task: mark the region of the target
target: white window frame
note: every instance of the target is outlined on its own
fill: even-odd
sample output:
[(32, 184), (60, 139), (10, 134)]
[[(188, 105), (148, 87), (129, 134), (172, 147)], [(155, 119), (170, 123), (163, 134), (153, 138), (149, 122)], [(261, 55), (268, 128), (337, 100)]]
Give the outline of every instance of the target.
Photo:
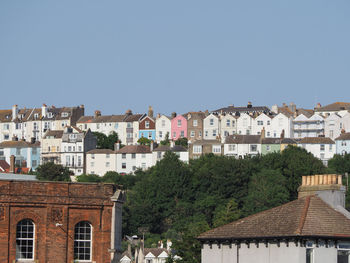
[[(34, 260), (35, 250), (35, 226), (34, 222), (30, 219), (28, 218), (27, 218), (20, 220), (16, 225), (16, 260), (19, 260), (24, 262), (29, 261), (27, 262), (32, 261)], [(23, 258), (21, 257), (17, 258), (17, 241), (22, 241), (20, 240), (27, 241), (32, 241), (32, 257), (30, 258), (27, 257)], [(24, 237), (17, 237), (17, 230), (18, 224), (25, 220), (30, 221), (33, 227), (33, 236), (32, 238)]]
[[(90, 262), (92, 261), (93, 245), (93, 227), (90, 222), (86, 221), (79, 221), (74, 227), (74, 246), (73, 250), (74, 258), (75, 258), (75, 251), (74, 253), (75, 246), (75, 242), (90, 242), (90, 248), (89, 259), (85, 259), (81, 260), (78, 259), (74, 259), (74, 262)], [(90, 228), (90, 239), (75, 239), (75, 229), (78, 224), (80, 224), (81, 223), (85, 223), (89, 224)]]

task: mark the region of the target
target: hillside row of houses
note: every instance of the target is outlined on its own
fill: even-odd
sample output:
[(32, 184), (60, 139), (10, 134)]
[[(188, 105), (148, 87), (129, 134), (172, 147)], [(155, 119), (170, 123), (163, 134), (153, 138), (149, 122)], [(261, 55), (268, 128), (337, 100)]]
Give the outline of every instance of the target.
[[(190, 112), (183, 115), (174, 114), (170, 117), (158, 114), (154, 119), (153, 108), (149, 108), (148, 114), (134, 114), (129, 110), (123, 115), (102, 116), (99, 111), (95, 112), (95, 116), (84, 116), (84, 106), (56, 108), (43, 105), (41, 109), (19, 109), (15, 105), (12, 110), (0, 111), (0, 132), (3, 139), (0, 143), (0, 159), (10, 163), (10, 156), (15, 156), (15, 166), (35, 170), (38, 165), (47, 162), (52, 162), (66, 166), (76, 175), (84, 173), (92, 173), (102, 175), (107, 171), (116, 171), (120, 173), (133, 173), (137, 168), (146, 169), (152, 166), (163, 157), (166, 151), (172, 151), (179, 155), (180, 159), (185, 162), (207, 153), (230, 156), (238, 158), (283, 150), (288, 144), (296, 145), (304, 148), (326, 163), (336, 153), (341, 154), (350, 153), (350, 137), (346, 130), (350, 122), (350, 103), (336, 103), (323, 107), (318, 106), (313, 110), (297, 109), (294, 104), (278, 107), (274, 105), (270, 111), (268, 107), (253, 107), (250, 103), (245, 107), (237, 107), (231, 106), (211, 112)], [(102, 149), (96, 149), (97, 141), (92, 131), (97, 131), (107, 135), (114, 131), (118, 133), (120, 143), (127, 146), (120, 149), (117, 143), (114, 150)], [(189, 144), (188, 149), (174, 145), (174, 141), (182, 137), (187, 137)], [(148, 146), (138, 145), (137, 140), (143, 136), (155, 142)], [(166, 134), (170, 135), (171, 146), (163, 146), (157, 147), (157, 143), (165, 139)]]
[(278, 138), (269, 138), (265, 136), (266, 130), (262, 130), (260, 135), (228, 135), (223, 143), (219, 140), (197, 140), (188, 144), (187, 148), (177, 145), (171, 142), (169, 146), (153, 143), (149, 146), (143, 145), (127, 145), (121, 148), (120, 142), (116, 143), (114, 149), (96, 149), (96, 138), (89, 129), (86, 133), (75, 126), (67, 126), (63, 131), (47, 131), (41, 142), (33, 140), (29, 142), (17, 139), (0, 143), (0, 160), (6, 161), (0, 164), (0, 170), (5, 171), (11, 162), (11, 156), (14, 157), (14, 166), (18, 167), (35, 170), (40, 163), (52, 162), (68, 167), (76, 176), (84, 173), (102, 175), (109, 171), (115, 171), (122, 174), (134, 173), (138, 169), (147, 169), (154, 165), (163, 158), (166, 152), (170, 151), (178, 155), (181, 161), (187, 162), (191, 159), (195, 159), (205, 154), (223, 155), (238, 158), (244, 158), (248, 156), (264, 155), (270, 153), (283, 151), (288, 145), (292, 145), (304, 148), (326, 164), (336, 154), (343, 155), (350, 152), (350, 133), (343, 133), (334, 140), (326, 137), (284, 138), (283, 136)]
[(62, 130), (67, 126), (75, 126), (84, 131), (100, 132), (108, 135), (113, 131), (117, 133), (122, 144), (127, 145), (136, 144), (139, 138), (144, 137), (159, 143), (168, 135), (170, 140), (176, 140), (185, 136), (189, 141), (218, 139), (224, 142), (227, 136), (236, 134), (241, 135), (259, 135), (264, 127), (267, 138), (279, 138), (282, 132), (285, 138), (297, 138), (325, 136), (334, 139), (339, 136), (342, 129), (350, 132), (350, 103), (337, 102), (323, 107), (319, 104), (313, 110), (298, 108), (293, 102), (289, 105), (284, 104), (280, 107), (273, 105), (270, 110), (267, 106), (253, 106), (250, 102), (244, 107), (231, 106), (212, 111), (201, 111), (179, 114), (173, 113), (169, 116), (162, 114), (155, 115), (151, 106), (146, 114), (134, 114), (130, 109), (121, 115), (102, 115), (100, 111), (96, 110), (94, 116), (85, 116), (84, 105), (73, 107), (57, 107), (44, 105), (40, 108), (29, 109), (25, 108), (20, 109), (16, 104), (10, 110), (0, 110), (0, 141), (11, 141), (13, 137), (29, 141), (33, 138), (40, 142), (47, 130)]

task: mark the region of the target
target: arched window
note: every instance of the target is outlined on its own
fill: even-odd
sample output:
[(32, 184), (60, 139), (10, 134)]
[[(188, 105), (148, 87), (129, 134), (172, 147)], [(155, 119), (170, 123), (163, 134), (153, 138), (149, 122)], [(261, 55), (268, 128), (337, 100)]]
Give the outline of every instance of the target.
[(35, 226), (33, 222), (29, 219), (25, 219), (20, 221), (17, 225), (16, 232), (16, 259), (34, 259), (34, 250), (35, 230)]
[(92, 260), (92, 252), (91, 254), (92, 246), (92, 227), (90, 223), (85, 221), (81, 221), (75, 225), (74, 242), (74, 259), (77, 260)]

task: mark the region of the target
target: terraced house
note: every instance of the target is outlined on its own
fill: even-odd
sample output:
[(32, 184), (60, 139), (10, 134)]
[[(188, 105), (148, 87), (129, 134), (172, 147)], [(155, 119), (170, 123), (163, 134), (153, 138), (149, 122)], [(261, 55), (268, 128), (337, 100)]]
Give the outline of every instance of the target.
[(290, 263), (346, 263), (350, 261), (350, 214), (345, 208), (345, 188), (342, 184), (341, 175), (317, 175), (313, 176), (303, 176), (302, 184), (299, 190), (298, 199), (280, 206), (246, 217), (203, 233), (198, 238), (202, 244), (202, 263), (249, 263), (253, 262), (262, 263), (279, 263), (283, 262)]
[(18, 105), (14, 105), (11, 110), (4, 110), (0, 111), (0, 142), (10, 140), (15, 137), (29, 141), (34, 138), (38, 141), (40, 141), (47, 130), (63, 130), (65, 126), (74, 125), (79, 118), (84, 115), (84, 105), (76, 107), (63, 107), (57, 108), (54, 106), (49, 107), (44, 104), (41, 108), (36, 108), (30, 109), (24, 108), (20, 109)]

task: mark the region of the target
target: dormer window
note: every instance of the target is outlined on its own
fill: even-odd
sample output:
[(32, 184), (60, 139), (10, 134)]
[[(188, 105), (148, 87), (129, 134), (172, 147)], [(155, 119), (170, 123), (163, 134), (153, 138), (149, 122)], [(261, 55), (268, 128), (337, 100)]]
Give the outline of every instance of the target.
[(38, 119), (39, 115), (38, 113), (35, 113), (34, 116), (35, 119)]
[(53, 116), (52, 112), (48, 112), (47, 115), (48, 118), (52, 118)]
[(68, 117), (68, 112), (62, 112), (61, 115), (61, 117)]

